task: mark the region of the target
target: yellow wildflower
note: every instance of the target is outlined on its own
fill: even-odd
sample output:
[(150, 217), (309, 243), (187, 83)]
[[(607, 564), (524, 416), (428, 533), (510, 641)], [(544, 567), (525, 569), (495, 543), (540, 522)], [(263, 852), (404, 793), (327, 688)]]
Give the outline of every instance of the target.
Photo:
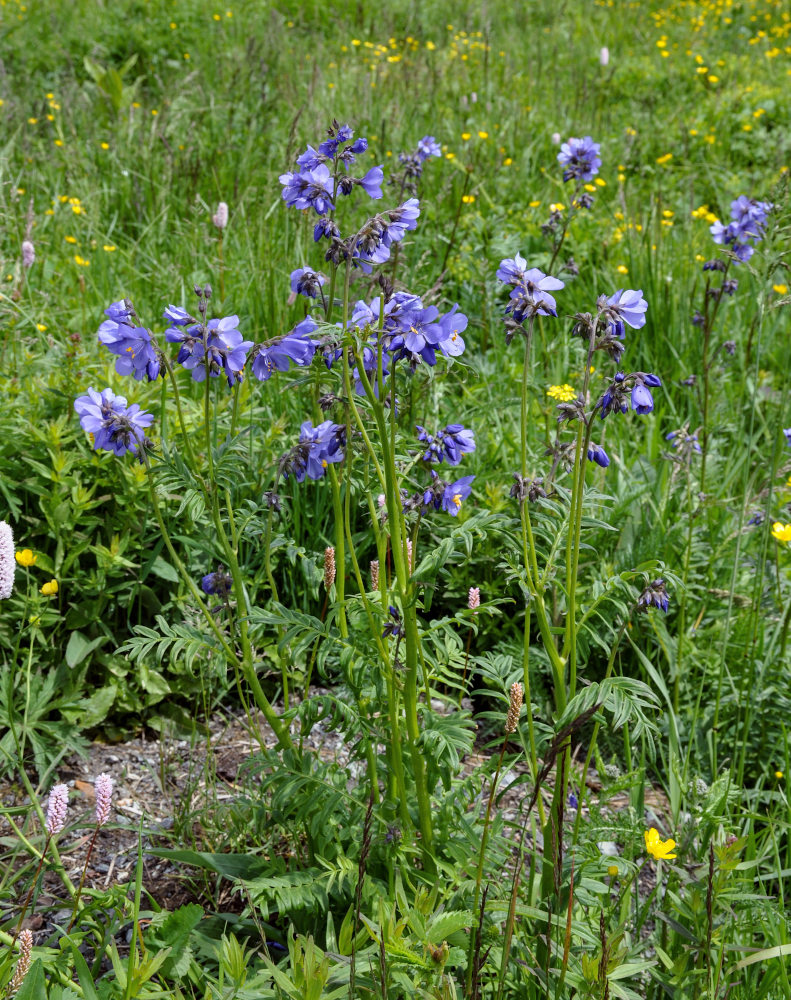
[(778, 521), (773, 524), (772, 529), (772, 536), (779, 541), (786, 543), (791, 542), (791, 523), (785, 525)]
[(46, 596), (52, 596), (56, 594), (59, 588), (57, 580), (53, 579), (48, 582), (43, 584), (39, 591)]
[(577, 398), (576, 390), (571, 386), (567, 384), (561, 385), (551, 385), (547, 390), (547, 394), (550, 398), (558, 400), (561, 402), (569, 402)]
[(37, 560), (37, 555), (33, 553), (31, 549), (24, 549), (15, 553), (15, 558), (18, 564), (25, 567), (33, 566)]
[(656, 860), (672, 859), (678, 855), (670, 853), (675, 847), (677, 843), (670, 838), (666, 841), (662, 841), (656, 828), (652, 827), (644, 833), (646, 849)]
[(783, 284), (776, 284), (772, 286), (774, 292), (780, 295), (784, 295), (787, 293), (788, 289), (787, 285)]

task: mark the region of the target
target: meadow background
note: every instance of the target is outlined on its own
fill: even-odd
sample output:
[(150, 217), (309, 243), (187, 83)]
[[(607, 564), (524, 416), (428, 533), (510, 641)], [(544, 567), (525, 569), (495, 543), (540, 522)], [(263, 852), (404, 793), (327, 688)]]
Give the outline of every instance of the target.
[[(206, 717), (241, 710), (233, 672), (168, 644), (130, 645), (142, 625), (154, 639), (195, 618), (190, 594), (165, 551), (141, 465), (92, 450), (72, 406), (88, 386), (111, 387), (158, 415), (154, 438), (165, 445), (177, 437), (161, 385), (123, 380), (95, 336), (107, 305), (129, 295), (143, 321), (155, 327), (168, 303), (191, 307), (193, 285), (210, 282), (225, 314), (238, 313), (244, 335), (257, 341), (291, 330), (305, 309), (289, 299), (289, 274), (295, 267), (322, 265), (309, 218), (284, 206), (278, 176), (337, 119), (369, 138), (364, 164), (390, 168), (427, 133), (442, 145), (421, 178), (421, 222), (404, 249), (399, 278), (468, 314), (467, 350), (446, 380), (415, 380), (403, 402), (411, 422), (431, 426), (457, 421), (476, 431), (477, 449), (464, 466), (476, 483), (459, 521), (478, 515), (432, 589), (431, 615), (451, 622), (476, 586), (484, 603), (472, 641), (472, 707), (481, 748), (496, 727), (494, 690), (521, 656), (523, 614), (508, 554), (513, 545), (512, 474), (519, 466), (521, 350), (505, 346), (497, 265), (517, 252), (544, 270), (552, 255), (542, 224), (571, 208), (553, 137), (592, 135), (602, 146), (593, 207), (575, 216), (562, 250), (580, 270), (558, 296), (560, 319), (542, 326), (530, 414), (532, 471), (544, 475), (556, 416), (550, 386), (581, 386), (584, 358), (569, 334), (573, 315), (618, 288), (641, 288), (649, 304), (646, 327), (628, 335), (627, 369), (661, 375), (651, 417), (606, 422), (610, 467), (588, 479), (597, 489), (581, 555), (582, 600), (600, 596), (613, 576), (647, 566), (669, 582), (670, 610), (634, 618), (617, 656), (617, 672), (644, 681), (657, 695), (655, 746), (603, 726), (593, 763), (606, 787), (585, 818), (584, 843), (625, 842), (630, 860), (640, 848), (647, 790), (662, 791), (664, 830), (679, 842), (681, 857), (673, 890), (638, 893), (619, 959), (636, 966), (612, 980), (613, 996), (789, 996), (786, 879), (791, 863), (787, 793), (791, 593), (789, 545), (771, 527), (791, 521), (789, 273), (791, 13), (783, 2), (579, 3), (281, 3), (127, 2), (21, 3), (1, 0), (0, 13), (0, 511), (37, 562), (18, 571), (16, 593), (0, 607), (0, 766), (9, 789), (23, 766), (43, 796), (61, 760), (93, 738), (121, 740), (147, 728), (171, 737), (200, 733)], [(348, 996), (348, 961), (323, 974), (288, 938), (290, 924), (332, 956), (354, 893), (365, 798), (349, 812), (349, 830), (335, 816), (333, 859), (346, 874), (319, 901), (295, 878), (270, 905), (253, 903), (196, 946), (189, 967), (165, 963), (141, 989), (94, 964), (103, 996)], [(326, 489), (290, 483), (283, 490), (286, 512), (271, 537), (251, 531), (242, 545), (253, 600), (268, 601), (270, 568), (284, 606), (319, 616), (324, 547), (333, 543), (333, 513)], [(213, 852), (245, 851), (279, 860), (270, 877), (314, 870), (316, 851), (303, 851), (306, 826), (261, 792), (254, 771), (239, 783), (242, 805), (204, 807)], [(255, 512), (305, 414), (296, 378), (242, 385), (238, 401), (248, 433), (235, 475), (235, 498)], [(770, 228), (752, 260), (729, 271), (740, 287), (720, 308), (710, 340), (691, 322), (706, 293), (702, 262), (718, 255), (708, 228), (740, 194), (774, 203)], [(414, 941), (389, 995), (464, 996), (462, 921), (430, 941), (451, 940), (451, 964), (431, 967), (417, 915), (408, 925)], [(171, 494), (165, 516), (196, 581), (223, 560), (210, 528)], [(289, 948), (289, 986), (268, 970), (254, 947), (235, 956), (252, 978), (245, 987), (227, 937), (271, 918), (264, 937)], [(2, 927), (13, 935), (15, 899), (32, 875), (16, 836), (1, 842), (9, 864), (0, 882)], [(593, 682), (607, 671), (616, 611), (603, 606), (601, 623), (582, 638), (581, 673)], [(707, 457), (679, 463), (666, 434), (703, 427)], [(531, 693), (540, 724), (552, 726), (551, 684), (537, 654)], [(258, 674), (274, 701), (279, 693), (277, 635), (263, 642)], [(598, 912), (591, 903), (574, 915), (575, 946), (595, 954)], [(452, 691), (464, 656), (451, 648), (432, 662), (437, 691)], [(715, 920), (706, 887), (710, 842), (722, 849), (721, 911)], [(464, 892), (447, 857), (430, 904), (449, 909)], [(504, 995), (545, 995), (546, 981), (516, 971)], [(417, 914), (423, 890), (399, 877), (388, 892)], [(185, 384), (187, 423), (200, 427), (202, 389)], [(579, 968), (578, 995), (605, 996), (603, 982)], [(499, 832), (487, 879), (507, 864), (506, 834)], [(195, 891), (197, 904), (213, 914), (215, 884), (207, 878)], [(352, 525), (367, 559), (376, 557), (359, 510)], [(210, 218), (222, 200), (231, 213), (221, 244)], [(50, 975), (59, 941), (56, 935), (36, 943)], [(338, 677), (333, 659), (322, 660), (321, 682), (332, 688)], [(85, 981), (66, 987), (50, 996), (91, 995)], [(628, 810), (607, 811), (607, 795), (628, 795)], [(215, 410), (221, 427), (232, 402), (220, 391)], [(573, 995), (565, 975), (551, 980), (553, 995)], [(23, 240), (36, 246), (33, 267), (22, 265)], [(737, 969), (739, 959), (774, 947), (776, 951)], [(149, 938), (149, 954), (181, 938)], [(495, 976), (479, 984), (484, 996), (498, 996)], [(591, 394), (604, 390), (605, 372), (593, 371)], [(305, 678), (305, 655), (294, 663), (296, 686)], [(379, 995), (373, 973), (359, 995)], [(432, 526), (429, 547), (448, 533)], [(592, 723), (580, 735), (583, 760)], [(117, 901), (120, 928), (130, 916)]]

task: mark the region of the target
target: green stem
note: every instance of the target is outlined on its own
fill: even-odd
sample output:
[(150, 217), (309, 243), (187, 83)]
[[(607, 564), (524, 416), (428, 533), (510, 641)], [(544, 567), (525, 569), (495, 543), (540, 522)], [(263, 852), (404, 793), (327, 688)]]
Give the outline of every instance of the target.
[[(153, 475), (148, 455), (143, 451), (148, 477), (149, 492), (155, 516), (164, 542), (170, 556), (208, 625), (218, 641), (230, 665), (238, 665), (238, 656), (228, 643), (206, 605), (202, 595), (181, 559), (176, 552), (164, 522), (154, 486)], [(274, 732), (281, 747), (290, 748), (292, 743), (288, 729), (277, 714), (265, 694), (251, 662), (243, 661), (241, 665), (243, 675), (253, 692), (256, 703)]]
[(509, 739), (507, 733), (503, 740), (494, 776), (491, 783), (486, 809), (476, 872), (476, 878), (473, 905), (472, 909), (473, 919), (471, 924), (466, 977), (466, 989), (469, 994), (472, 984), (473, 964), (476, 946), (477, 930), (477, 918), (485, 855), (488, 838), (492, 807), (507, 744)]

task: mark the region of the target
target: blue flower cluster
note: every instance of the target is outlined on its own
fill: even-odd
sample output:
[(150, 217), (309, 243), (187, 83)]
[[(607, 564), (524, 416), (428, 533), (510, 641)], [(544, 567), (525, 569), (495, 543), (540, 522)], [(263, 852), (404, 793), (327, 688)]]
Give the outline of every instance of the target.
[(446, 460), (449, 465), (455, 466), (459, 464), (463, 455), (474, 452), (476, 447), (473, 430), (464, 428), (462, 424), (451, 424), (435, 435), (431, 435), (421, 426), (417, 424), (418, 440), (426, 444), (426, 449), (422, 457), (422, 461), (439, 464)]
[(747, 262), (754, 252), (754, 247), (750, 244), (761, 240), (764, 236), (768, 214), (774, 207), (771, 203), (758, 201), (742, 195), (731, 203), (731, 221), (727, 226), (717, 219), (709, 229), (716, 244), (728, 246), (736, 257), (737, 262)]
[(230, 386), (243, 381), (243, 370), (247, 360), (247, 354), (254, 345), (252, 341), (245, 341), (237, 328), (239, 320), (237, 315), (209, 320), (206, 324), (205, 339), (203, 325), (195, 320), (178, 307), (170, 306), (164, 315), (175, 324), (166, 330), (165, 337), (168, 342), (181, 344), (176, 361), (192, 373), (192, 378), (201, 383), (208, 375), (215, 378), (224, 373)]
[(458, 311), (458, 305), (454, 305), (448, 312), (441, 314), (436, 306), (425, 306), (419, 296), (399, 290), (384, 305), (381, 329), (379, 329), (380, 297), (375, 297), (369, 305), (360, 299), (354, 305), (350, 325), (363, 332), (369, 331), (370, 339), (364, 353), (371, 361), (371, 370), (375, 370), (379, 344), (381, 340), (384, 364), (388, 365), (388, 356), (391, 361), (406, 360), (413, 369), (422, 362), (431, 366), (436, 364), (437, 352), (448, 357), (458, 357), (465, 351), (465, 342), (461, 335), (466, 329), (468, 322), (466, 315)]
[(90, 387), (86, 394), (75, 399), (74, 408), (79, 415), (82, 428), (94, 436), (94, 450), (110, 450), (117, 456), (122, 456), (128, 452), (135, 454), (142, 460), (142, 450), (146, 445), (145, 431), (153, 421), (153, 415), (141, 410), (138, 404), (128, 406), (126, 398), (115, 394), (108, 388), (100, 393)]
[(297, 482), (303, 482), (306, 477), (313, 480), (317, 480), (323, 477), (329, 464), (340, 462), (344, 457), (346, 427), (327, 420), (314, 427), (310, 421), (302, 422), (298, 444), (279, 461), (279, 472), (286, 478), (293, 474)]
[(648, 610), (649, 608), (654, 607), (667, 613), (669, 605), (669, 598), (667, 593), (665, 581), (661, 578), (653, 581), (646, 586), (640, 595), (637, 601), (637, 606), (638, 610)]
[(583, 138), (571, 138), (562, 144), (560, 152), (557, 157), (559, 163), (564, 167), (563, 180), (590, 181), (598, 172), (602, 162), (599, 155), (600, 149), (600, 144), (593, 141), (590, 135)]
[(135, 324), (136, 314), (130, 301), (125, 299), (112, 304), (104, 313), (109, 317), (99, 326), (98, 339), (117, 357), (116, 370), (121, 375), (133, 375), (136, 381), (141, 381), (144, 377), (151, 381), (156, 380), (162, 371), (161, 357), (152, 341), (148, 330)]
[(619, 371), (614, 377), (610, 385), (595, 405), (594, 409), (599, 409), (602, 421), (609, 413), (619, 411), (625, 414), (629, 408), (625, 398), (629, 396), (632, 410), (641, 415), (649, 413), (654, 409), (654, 401), (649, 387), (656, 388), (662, 385), (661, 381), (656, 375), (642, 372), (631, 373), (627, 375)]
[[(383, 171), (381, 165), (373, 167), (361, 178), (351, 177), (348, 172), (356, 157), (366, 151), (369, 142), (363, 136), (352, 142), (354, 133), (349, 125), (340, 126), (336, 121), (328, 130), (328, 138), (319, 144), (318, 150), (309, 145), (306, 151), (296, 158), (300, 171), (282, 173), (279, 179), (283, 187), (282, 196), (288, 205), (303, 210), (312, 208), (318, 215), (323, 216), (335, 209), (336, 194), (349, 195), (357, 187), (361, 187), (371, 199), (381, 199), (382, 192)], [(338, 169), (342, 165), (346, 173), (340, 174)], [(332, 173), (328, 164), (333, 166)]]
[(536, 268), (527, 268), (526, 261), (518, 252), (515, 257), (502, 260), (495, 276), (505, 284), (512, 287), (506, 312), (512, 314), (514, 322), (521, 324), (527, 319), (539, 315), (557, 317), (556, 301), (550, 292), (564, 288), (564, 282), (548, 275)]

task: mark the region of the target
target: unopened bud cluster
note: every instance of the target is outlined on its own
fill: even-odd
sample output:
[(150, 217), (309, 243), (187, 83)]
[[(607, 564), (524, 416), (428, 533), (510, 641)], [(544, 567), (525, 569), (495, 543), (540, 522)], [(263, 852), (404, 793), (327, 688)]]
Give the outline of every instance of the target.
[(523, 689), (521, 684), (517, 682), (510, 687), (510, 695), (509, 706), (505, 726), (505, 730), (506, 734), (510, 734), (516, 731), (523, 701)]
[(324, 585), (327, 592), (334, 583), (336, 578), (336, 566), (335, 551), (334, 547), (330, 546), (325, 549), (324, 560)]

